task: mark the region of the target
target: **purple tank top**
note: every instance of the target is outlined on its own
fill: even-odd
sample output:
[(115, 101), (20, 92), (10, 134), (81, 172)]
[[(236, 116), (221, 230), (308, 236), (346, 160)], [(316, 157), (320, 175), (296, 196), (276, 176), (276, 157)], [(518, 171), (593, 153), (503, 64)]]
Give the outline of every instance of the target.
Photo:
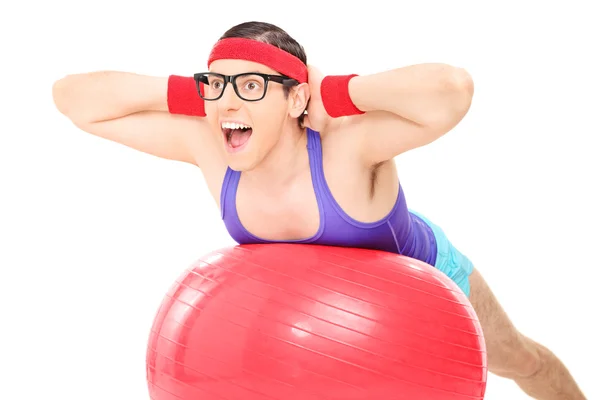
[[(408, 210), (402, 188), (400, 187), (396, 203), (388, 215), (378, 221), (366, 223), (355, 220), (346, 214), (334, 198), (328, 187), (323, 173), (321, 140), (319, 133), (307, 128), (308, 141), (307, 146), (313, 183), (320, 214), (320, 225), (316, 235), (305, 239), (284, 241), (288, 243), (297, 243), (366, 248), (393, 252), (423, 261), (431, 265), (435, 265), (437, 249), (435, 237), (430, 227), (422, 220)], [(223, 182), (221, 196), (221, 216), (230, 235), (238, 244), (273, 243), (278, 241), (265, 240), (254, 235), (244, 228), (238, 216), (236, 208), (236, 194), (241, 172), (228, 168)]]

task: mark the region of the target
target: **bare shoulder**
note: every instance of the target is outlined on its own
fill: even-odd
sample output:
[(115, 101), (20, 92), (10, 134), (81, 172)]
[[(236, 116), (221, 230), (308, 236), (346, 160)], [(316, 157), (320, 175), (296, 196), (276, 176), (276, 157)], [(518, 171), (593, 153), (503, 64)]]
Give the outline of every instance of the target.
[(327, 128), (327, 129), (320, 133), (324, 160), (330, 163), (339, 164), (344, 168), (350, 168), (356, 172), (357, 170), (366, 171), (372, 170), (373, 165), (366, 164), (361, 156), (364, 139), (362, 127), (358, 128), (352, 117), (341, 117), (333, 120)]
[[(329, 149), (333, 150), (326, 152), (332, 155), (341, 153), (345, 153), (345, 157), (351, 156), (352, 150), (358, 148), (359, 144), (357, 136), (354, 132), (356, 131), (348, 122), (348, 117), (344, 117), (333, 119), (333, 120), (326, 129), (320, 132), (321, 141), (324, 153)], [(335, 147), (338, 151), (333, 151)], [(348, 161), (353, 161), (351, 160), (345, 159)]]
[(358, 126), (355, 119), (351, 117), (344, 117), (335, 120), (334, 124), (325, 132), (321, 136), (323, 151), (324, 164), (326, 163), (332, 171), (339, 168), (341, 177), (350, 172), (356, 173), (355, 177), (362, 177), (370, 183), (382, 174), (387, 175), (391, 173), (393, 175), (392, 179), (397, 179), (397, 174), (395, 166), (395, 160), (392, 159), (376, 163), (366, 162), (363, 156), (365, 144), (366, 140), (378, 140), (376, 135), (369, 139), (366, 134), (364, 125)]
[(396, 201), (398, 193), (398, 178), (396, 166), (394, 159), (376, 164), (367, 164), (361, 156), (361, 137), (357, 134), (357, 130), (349, 124), (348, 118), (340, 118), (321, 136), (323, 152), (323, 169), (326, 181), (334, 198), (345, 212), (353, 218), (363, 222), (370, 222), (378, 220), (386, 215)]

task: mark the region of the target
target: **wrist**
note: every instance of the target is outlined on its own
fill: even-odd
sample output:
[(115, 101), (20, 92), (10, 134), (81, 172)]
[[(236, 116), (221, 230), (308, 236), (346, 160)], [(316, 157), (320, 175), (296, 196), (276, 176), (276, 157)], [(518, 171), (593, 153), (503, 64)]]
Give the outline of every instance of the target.
[(167, 105), (169, 113), (174, 114), (179, 114), (191, 116), (206, 116), (204, 105), (204, 101), (198, 93), (196, 83), (193, 77), (189, 77), (176, 75), (171, 75), (168, 77), (167, 92)]
[(328, 115), (333, 118), (352, 115), (362, 114), (365, 112), (357, 107), (352, 98), (350, 92), (350, 82), (354, 81), (358, 75), (354, 74), (350, 74), (348, 75), (328, 75), (323, 78), (320, 89), (323, 105)]
[(364, 76), (354, 76), (348, 83), (348, 89), (349, 97), (355, 106), (357, 108), (365, 112), (372, 111), (369, 105), (365, 103), (365, 93), (363, 88), (368, 88), (369, 83), (365, 83), (365, 81), (368, 81), (368, 77)]
[(150, 111), (155, 111), (168, 112), (168, 103), (165, 94), (168, 90), (168, 77), (160, 76), (152, 76), (138, 82), (136, 87), (139, 87), (139, 91), (147, 103), (144, 109)]

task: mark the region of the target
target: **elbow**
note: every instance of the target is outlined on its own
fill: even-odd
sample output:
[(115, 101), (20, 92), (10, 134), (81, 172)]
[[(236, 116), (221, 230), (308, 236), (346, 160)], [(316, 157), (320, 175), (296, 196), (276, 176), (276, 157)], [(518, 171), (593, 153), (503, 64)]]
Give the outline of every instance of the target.
[(443, 95), (440, 97), (444, 99), (445, 106), (440, 104), (439, 111), (435, 117), (434, 126), (443, 127), (447, 129), (456, 125), (463, 119), (468, 112), (471, 106), (474, 93), (474, 83), (472, 77), (465, 69), (459, 68), (453, 68), (444, 83), (442, 89)]
[(65, 77), (56, 81), (55, 81), (52, 87), (52, 96), (54, 104), (58, 111), (64, 115), (68, 116), (69, 109), (67, 96), (68, 90), (68, 84), (66, 81), (68, 77)]
[(52, 86), (52, 96), (54, 104), (57, 110), (75, 124), (79, 126), (80, 122), (86, 122), (87, 120), (82, 112), (86, 110), (78, 103), (78, 96), (77, 98), (76, 88), (79, 83), (75, 81), (72, 75), (68, 75), (54, 82)]
[(474, 83), (471, 75), (464, 68), (455, 68), (452, 79), (453, 83), (453, 89), (455, 100), (454, 102), (456, 107), (454, 111), (462, 118), (468, 111), (471, 105), (474, 92)]
[(474, 92), (474, 84), (473, 79), (470, 73), (466, 69), (462, 68), (456, 67), (453, 74), (453, 79), (457, 88), (466, 92), (472, 97)]

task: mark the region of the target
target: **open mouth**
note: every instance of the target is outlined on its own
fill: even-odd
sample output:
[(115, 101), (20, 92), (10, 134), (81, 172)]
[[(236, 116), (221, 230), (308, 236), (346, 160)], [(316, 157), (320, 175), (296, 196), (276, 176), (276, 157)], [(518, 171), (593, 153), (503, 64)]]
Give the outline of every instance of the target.
[(252, 127), (241, 123), (229, 122), (223, 122), (221, 125), (222, 131), (225, 138), (227, 144), (230, 148), (237, 149), (241, 148), (245, 144), (247, 143), (252, 133)]

